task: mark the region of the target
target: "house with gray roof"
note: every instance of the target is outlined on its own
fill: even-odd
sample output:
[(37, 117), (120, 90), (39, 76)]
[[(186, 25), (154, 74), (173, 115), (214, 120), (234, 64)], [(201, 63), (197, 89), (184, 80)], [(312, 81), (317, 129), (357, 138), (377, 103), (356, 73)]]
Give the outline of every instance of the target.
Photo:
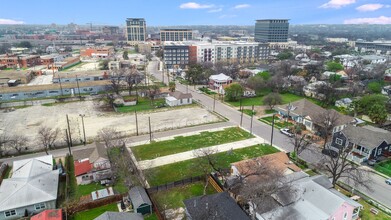
[(132, 188), (131, 188), (128, 193), (129, 197), (130, 200), (135, 213), (141, 213), (142, 215), (147, 214), (151, 214), (152, 212), (152, 203), (144, 188), (140, 186), (136, 186)]
[(192, 220), (217, 219), (220, 220), (230, 220), (234, 219), (243, 220), (250, 219), (246, 214), (229, 194), (228, 192), (223, 192), (215, 194), (200, 196), (189, 199), (183, 201), (185, 205), (187, 219)]
[(179, 91), (174, 91), (176, 92), (171, 92), (165, 97), (165, 101), (168, 106), (178, 106), (192, 104), (192, 94), (190, 93), (183, 93)]
[(370, 159), (375, 158), (386, 157), (391, 156), (391, 132), (378, 128), (372, 126), (368, 126), (358, 127), (350, 125), (339, 131), (334, 133), (331, 141), (328, 145), (330, 148), (338, 152), (341, 149), (347, 148), (351, 148), (351, 151), (349, 155), (349, 159), (360, 163)]
[[(297, 101), (290, 103), (286, 105), (280, 105), (275, 108), (279, 115), (283, 116), (282, 117), (291, 119), (297, 123), (301, 123), (305, 126), (307, 130), (314, 132), (321, 130), (322, 125), (317, 122), (320, 117), (328, 111), (328, 110), (321, 107), (317, 105), (306, 99), (302, 99)], [(338, 115), (338, 118), (335, 124), (334, 130), (341, 130), (345, 126), (349, 124), (357, 124), (358, 120), (350, 116), (342, 114), (332, 109), (329, 111), (331, 111)]]
[(292, 195), (284, 195), (288, 192), (283, 191), (277, 193), (272, 196), (276, 204), (269, 210), (262, 212), (255, 212), (256, 219), (261, 220), (289, 219), (292, 220), (309, 220), (316, 219), (327, 220), (331, 219), (338, 220), (353, 220), (359, 218), (359, 213), (362, 208), (362, 205), (345, 196), (333, 188), (329, 180), (325, 176), (319, 175), (318, 176), (299, 178), (291, 182), (294, 192), (295, 193), (289, 192)]
[(47, 209), (55, 209), (58, 189), (59, 174), (59, 170), (53, 170), (53, 159), (52, 155), (47, 155), (45, 156), (16, 161), (13, 162), (12, 173), (12, 178), (4, 179), (0, 187), (0, 220), (7, 219), (18, 219), (25, 216), (25, 214), (29, 215), (36, 214)]
[(95, 220), (142, 220), (144, 219), (142, 215), (138, 213), (119, 212), (117, 212), (105, 211), (102, 215), (101, 215), (94, 219)]

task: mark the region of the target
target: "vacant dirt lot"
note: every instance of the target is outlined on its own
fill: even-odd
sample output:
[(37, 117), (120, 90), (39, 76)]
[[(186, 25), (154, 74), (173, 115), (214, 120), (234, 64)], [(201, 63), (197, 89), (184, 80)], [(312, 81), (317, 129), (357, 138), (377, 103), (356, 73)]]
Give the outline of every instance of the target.
[[(84, 121), (87, 140), (91, 140), (95, 138), (99, 130), (105, 127), (113, 127), (125, 135), (136, 134), (135, 114), (131, 113), (124, 113), (104, 112), (100, 111), (99, 103), (92, 101), (85, 101), (83, 102), (76, 102), (64, 104), (58, 104), (50, 107), (42, 106), (34, 106), (17, 110), (10, 112), (0, 111), (0, 133), (5, 132), (10, 134), (15, 133), (26, 134), (31, 140), (31, 146), (36, 146), (35, 138), (37, 134), (38, 129), (41, 125), (45, 125), (49, 127), (58, 127), (63, 131), (67, 130), (66, 117), (67, 113), (68, 115), (72, 132), (72, 139), (78, 141), (82, 140), (83, 136), (83, 132), (81, 118), (78, 114), (85, 114)], [(139, 133), (148, 133), (148, 117), (150, 117), (152, 131), (158, 131), (219, 121), (220, 119), (206, 110), (199, 107), (192, 107), (190, 108), (168, 109), (162, 109), (152, 112), (138, 113), (138, 123)]]

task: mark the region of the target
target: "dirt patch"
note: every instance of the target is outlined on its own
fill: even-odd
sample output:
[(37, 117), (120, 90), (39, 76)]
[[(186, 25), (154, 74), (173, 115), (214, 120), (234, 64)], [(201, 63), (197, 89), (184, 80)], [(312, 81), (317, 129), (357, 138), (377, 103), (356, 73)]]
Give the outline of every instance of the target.
[[(68, 115), (72, 132), (72, 139), (78, 141), (82, 141), (83, 133), (82, 123), (80, 114), (85, 114), (84, 121), (87, 140), (93, 140), (96, 136), (98, 131), (105, 127), (114, 127), (124, 135), (131, 135), (136, 133), (136, 121), (134, 113), (124, 113), (106, 112), (100, 111), (100, 103), (92, 101), (83, 101), (51, 106), (33, 106), (28, 108), (18, 109), (12, 112), (0, 112), (0, 133), (4, 132), (11, 133), (22, 133), (26, 135), (30, 138), (31, 147), (38, 145), (35, 141), (38, 128), (42, 125), (59, 128), (63, 131), (67, 128), (66, 115)], [(195, 107), (175, 109), (162, 109), (152, 112), (138, 113), (138, 123), (139, 133), (145, 133), (149, 132), (148, 119), (150, 116), (151, 126), (153, 132), (178, 128), (220, 121), (218, 117), (204, 109), (196, 106)]]

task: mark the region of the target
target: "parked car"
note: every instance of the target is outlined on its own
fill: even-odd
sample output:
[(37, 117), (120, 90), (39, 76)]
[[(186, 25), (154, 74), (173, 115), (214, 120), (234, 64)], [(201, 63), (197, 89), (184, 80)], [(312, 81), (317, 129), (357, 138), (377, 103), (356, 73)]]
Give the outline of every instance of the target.
[(371, 166), (374, 166), (378, 161), (375, 159), (371, 159), (367, 161), (367, 164)]
[(291, 132), (290, 131), (288, 128), (283, 128), (281, 129), (280, 130), (281, 133), (290, 137), (293, 137), (295, 135)]
[(200, 90), (196, 90), (197, 93), (201, 94), (204, 93)]
[(389, 180), (388, 178), (385, 182), (389, 185), (391, 185), (391, 177)]
[(338, 157), (338, 152), (335, 151), (330, 149), (323, 149), (322, 151), (322, 155), (323, 154), (330, 156), (334, 158)]

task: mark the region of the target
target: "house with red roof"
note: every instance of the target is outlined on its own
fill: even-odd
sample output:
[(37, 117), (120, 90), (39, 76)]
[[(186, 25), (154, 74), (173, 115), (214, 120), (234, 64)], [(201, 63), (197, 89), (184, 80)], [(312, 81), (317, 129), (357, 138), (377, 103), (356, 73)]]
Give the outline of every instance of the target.
[(51, 210), (46, 210), (42, 212), (31, 217), (31, 220), (62, 220), (62, 209), (49, 209)]

